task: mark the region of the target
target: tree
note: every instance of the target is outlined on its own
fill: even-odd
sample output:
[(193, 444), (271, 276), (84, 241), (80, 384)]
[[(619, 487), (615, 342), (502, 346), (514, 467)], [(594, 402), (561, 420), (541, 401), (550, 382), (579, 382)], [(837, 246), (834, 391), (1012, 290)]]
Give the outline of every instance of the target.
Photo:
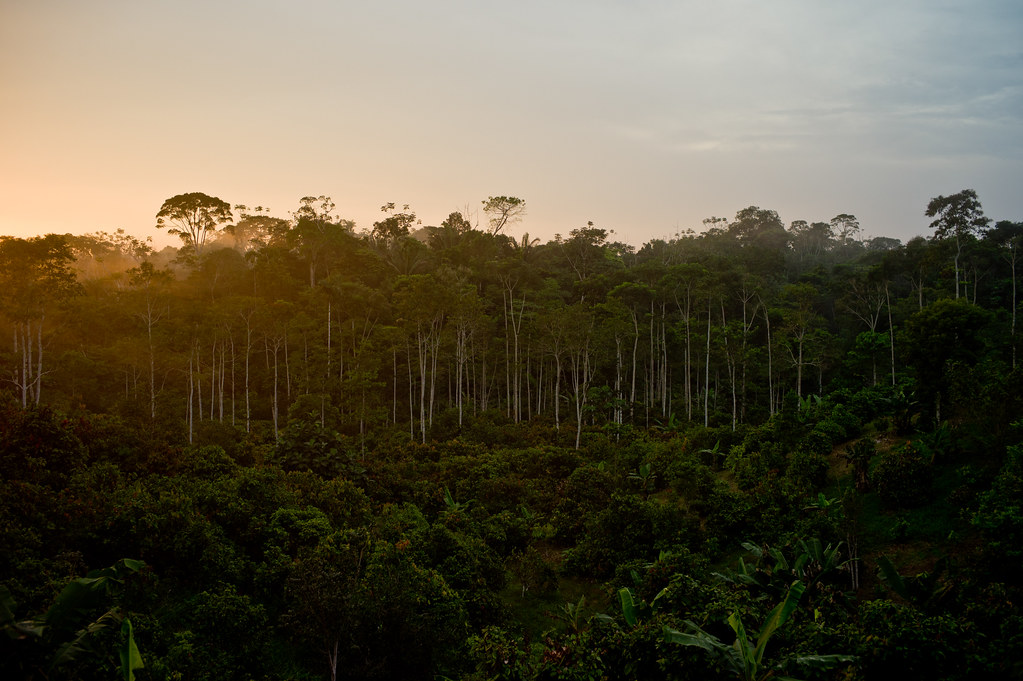
[(979, 361), (984, 347), (983, 332), (991, 317), (989, 312), (964, 300), (958, 301), (943, 299), (923, 308), (907, 320), (905, 327), (908, 359), (915, 372), (917, 380), (917, 394), (926, 405), (933, 406), (934, 421), (941, 423), (942, 395), (948, 395), (951, 381), (950, 372), (957, 365), (972, 367)]
[(192, 247), (195, 257), (199, 255), (207, 240), (209, 234), (217, 232), (219, 225), (232, 220), (231, 207), (227, 202), (200, 192), (194, 192), (178, 195), (166, 200), (157, 214), (157, 228), (166, 228), (170, 234), (177, 234), (182, 240), (186, 248)]
[(525, 214), (525, 200), (515, 197), (500, 196), (490, 197), (482, 202), (484, 212), (488, 215), (491, 229), (491, 234), (496, 235), (508, 224), (520, 220)]
[(289, 230), (289, 224), (287, 220), (270, 216), (263, 207), (258, 206), (250, 210), (246, 205), (236, 205), (234, 210), (239, 211), (241, 219), (235, 224), (225, 226), (224, 231), (232, 237), (234, 248), (244, 253), (256, 250), (276, 240), (284, 239)]
[[(395, 309), (400, 324), (406, 329), (407, 337), (411, 342), (409, 350), (409, 361), (411, 366), (413, 345), (418, 364), (419, 406), (420, 437), (425, 444), (428, 429), (432, 424), (433, 419), (442, 332), (448, 312), (455, 301), (452, 287), (434, 275), (425, 275), (412, 275), (401, 278), (396, 284), (394, 296)], [(412, 381), (410, 376), (410, 415), (412, 406)]]
[(1000, 221), (985, 235), (985, 239), (997, 244), (1002, 251), (1003, 258), (1010, 267), (1011, 273), (1011, 294), (1010, 309), (1011, 321), (1010, 334), (1012, 346), (1012, 368), (1016, 368), (1016, 330), (1017, 308), (1017, 278), (1016, 274), (1019, 249), (1023, 239), (1023, 222)]
[(101, 231), (95, 233), (78, 236), (65, 234), (76, 260), (76, 266), (85, 278), (97, 278), (126, 268), (128, 263), (135, 265), (149, 257), (153, 250), (151, 246), (152, 238), (140, 239), (127, 234), (124, 230), (119, 228), (113, 233)]
[(374, 242), (385, 245), (409, 235), (411, 226), (418, 224), (415, 212), (411, 211), (408, 204), (404, 204), (401, 212), (396, 212), (396, 206), (394, 202), (389, 202), (381, 207), (381, 211), (389, 216), (383, 220), (375, 223), (370, 236)]
[[(587, 222), (587, 227), (570, 230), (569, 239), (563, 239), (560, 234), (555, 236), (555, 242), (574, 274), (578, 283), (582, 285), (590, 278), (617, 265), (607, 247), (608, 230), (600, 228), (594, 226), (593, 222)], [(585, 291), (583, 291), (579, 300), (585, 299)]]
[(842, 245), (854, 240), (856, 235), (860, 232), (861, 228), (858, 220), (854, 215), (842, 213), (836, 216), (830, 220), (830, 226), (834, 235)]
[(574, 396), (576, 421), (576, 430), (575, 449), (579, 449), (581, 442), (581, 433), (583, 420), (590, 383), (594, 373), (594, 368), (592, 364), (593, 352), (591, 345), (595, 320), (590, 309), (580, 302), (565, 308), (565, 316), (567, 323), (567, 332), (565, 338), (565, 348), (571, 372), (571, 385)]
[(765, 275), (781, 270), (790, 237), (776, 211), (751, 206), (737, 212), (735, 220), (728, 224), (725, 234), (742, 249), (740, 258), (745, 261), (746, 268), (761, 275)]
[(169, 308), (162, 295), (163, 291), (172, 279), (172, 275), (164, 270), (156, 270), (150, 262), (146, 261), (128, 271), (131, 287), (135, 294), (137, 306), (134, 315), (145, 329), (148, 352), (149, 368), (150, 418), (155, 422), (157, 389), (156, 380), (156, 356), (154, 340), (154, 327), (169, 313)]
[(805, 283), (787, 285), (783, 291), (783, 297), (789, 305), (785, 317), (785, 329), (788, 335), (786, 346), (792, 365), (796, 370), (796, 395), (802, 398), (803, 368), (813, 362), (808, 353), (810, 343), (821, 324), (821, 319), (814, 308), (818, 292), (812, 284)]
[(967, 189), (949, 196), (938, 196), (930, 201), (925, 212), (926, 217), (936, 218), (928, 225), (935, 230), (934, 236), (936, 240), (950, 239), (954, 241), (955, 249), (955, 298), (960, 298), (960, 259), (965, 243), (976, 238), (979, 232), (985, 228), (991, 220), (984, 215), (976, 190)]
[(808, 223), (804, 220), (795, 220), (790, 227), (791, 241), (793, 249), (799, 257), (800, 262), (815, 260), (819, 261), (824, 254), (834, 246), (835, 229), (831, 224), (820, 222)]
[(367, 547), (355, 537), (346, 537), (357, 540), (343, 545), (344, 551), (333, 551), (322, 545), (309, 555), (295, 562), (287, 584), (288, 608), (282, 619), (288, 624), (288, 631), (298, 642), (315, 645), (326, 658), (331, 680), (336, 681), (339, 662), (350, 654), (342, 645), (346, 633), (353, 629), (357, 621), (358, 578), (364, 567), (363, 560)]
[(294, 249), (307, 262), (310, 288), (316, 287), (317, 271), (325, 265), (331, 252), (335, 252), (340, 249), (344, 238), (354, 230), (354, 222), (340, 219), (333, 215), (334, 204), (329, 196), (302, 197), (300, 208), (293, 213), (295, 225), (287, 234), (287, 240)]
[(751, 206), (737, 212), (735, 220), (727, 225), (727, 233), (738, 241), (744, 246), (751, 246), (773, 250), (779, 250), (785, 247), (789, 239), (789, 235), (786, 231), (783, 224), (776, 211)]
[(19, 364), (14, 370), (12, 381), (20, 390), (22, 406), (27, 406), (30, 401), (39, 405), (43, 371), (43, 324), (48, 312), (54, 307), (62, 304), (81, 290), (71, 266), (74, 256), (65, 236), (51, 234), (24, 240), (0, 236), (0, 312), (13, 323), (15, 353), (21, 356)]

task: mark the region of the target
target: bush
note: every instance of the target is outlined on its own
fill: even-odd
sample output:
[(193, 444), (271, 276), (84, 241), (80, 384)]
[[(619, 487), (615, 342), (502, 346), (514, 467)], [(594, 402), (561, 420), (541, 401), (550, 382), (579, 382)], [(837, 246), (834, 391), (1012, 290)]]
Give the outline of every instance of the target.
[(932, 471), (928, 463), (912, 443), (908, 441), (905, 445), (893, 448), (882, 454), (870, 475), (870, 482), (884, 503), (894, 507), (904, 508), (918, 506), (929, 500), (931, 492)]
[(822, 456), (831, 452), (832, 448), (832, 444), (836, 441), (831, 433), (820, 429), (820, 426), (828, 422), (824, 422), (802, 438), (799, 448), (809, 454)]
[(215, 589), (199, 593), (188, 602), (181, 622), (182, 628), (176, 635), (167, 655), (169, 665), (185, 672), (186, 678), (205, 679), (249, 679), (262, 670), (263, 653), (270, 628), (265, 608), (245, 595), (240, 595), (232, 585), (224, 584)]
[(795, 485), (796, 489), (805, 494), (811, 493), (824, 485), (826, 481), (829, 465), (827, 461), (821, 454), (802, 451), (798, 451), (791, 455), (786, 473), (786, 478)]

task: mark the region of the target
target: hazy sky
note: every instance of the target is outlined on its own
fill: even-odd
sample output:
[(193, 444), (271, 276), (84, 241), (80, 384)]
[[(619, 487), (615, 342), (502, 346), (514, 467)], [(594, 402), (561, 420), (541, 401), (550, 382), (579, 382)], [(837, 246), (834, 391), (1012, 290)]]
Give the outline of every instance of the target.
[(285, 218), (303, 195), (331, 195), (340, 214), (369, 229), (385, 202), (409, 203), (425, 224), (439, 224), (449, 213), (497, 194), (525, 198), (528, 215), (510, 231), (548, 238), (592, 222), (636, 246), (752, 205), (777, 210), (783, 220), (827, 220), (842, 212), (858, 215), (866, 234), (902, 238), (929, 233), (923, 212), (930, 197), (975, 188), (990, 218), (1023, 220), (1023, 4), (1018, 0), (941, 0), (603, 1), (290, 1), (0, 0), (0, 235), (125, 229), (132, 234), (157, 236), (154, 217), (166, 197), (198, 190), (231, 202), (265, 206)]

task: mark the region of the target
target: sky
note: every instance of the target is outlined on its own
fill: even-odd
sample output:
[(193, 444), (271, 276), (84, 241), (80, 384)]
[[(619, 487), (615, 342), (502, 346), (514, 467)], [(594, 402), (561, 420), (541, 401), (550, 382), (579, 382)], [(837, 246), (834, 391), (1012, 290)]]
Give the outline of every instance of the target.
[(163, 245), (177, 242), (154, 226), (164, 199), (195, 190), (287, 218), (303, 196), (330, 195), (340, 216), (370, 230), (384, 203), (408, 204), (425, 224), (439, 224), (453, 210), (477, 212), (488, 196), (515, 196), (526, 200), (526, 216), (508, 232), (549, 239), (592, 222), (637, 247), (753, 205), (777, 211), (783, 221), (826, 221), (843, 212), (858, 216), (865, 236), (911, 237), (930, 233), (924, 211), (930, 198), (975, 188), (989, 218), (1023, 221), (1023, 4), (1017, 0), (861, 0), (855, 3), (820, 0), (461, 1), (151, 0), (0, 0), (0, 234), (87, 233), (120, 229)]

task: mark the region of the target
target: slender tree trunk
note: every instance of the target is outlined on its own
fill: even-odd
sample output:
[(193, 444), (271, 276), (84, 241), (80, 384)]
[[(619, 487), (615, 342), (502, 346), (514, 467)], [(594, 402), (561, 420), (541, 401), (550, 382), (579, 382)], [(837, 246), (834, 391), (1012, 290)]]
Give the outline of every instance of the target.
[(252, 333), (250, 323), (246, 317), (246, 341), (244, 367), (245, 417), (247, 433), (251, 431), (251, 415), (250, 398), (251, 394), (250, 387), (250, 362), (252, 339)]
[(654, 312), (654, 303), (651, 299), (650, 308), (649, 353), (649, 363), (647, 371), (647, 376), (645, 396), (646, 407), (647, 427), (650, 425), (650, 414), (654, 401), (656, 376), (655, 371), (655, 337)]
[(622, 393), (623, 373), (623, 364), (622, 339), (620, 335), (616, 332), (614, 340), (615, 342), (615, 365), (614, 394), (615, 400), (612, 411), (613, 417), (613, 422), (620, 425), (622, 422), (621, 404), (623, 397)]
[(231, 425), (236, 426), (236, 355), (235, 346), (233, 338), (233, 332), (229, 331), (229, 335), (231, 355), (231, 392), (230, 396), (231, 404)]
[(20, 323), (16, 323), (14, 333), (14, 352), (21, 355), (21, 366), (18, 386), (21, 392), (22, 409), (27, 408), (28, 398), (28, 365), (27, 354), (28, 350), (22, 340), (21, 335), (24, 325)]
[(631, 310), (634, 332), (634, 337), (632, 359), (630, 402), (630, 420), (634, 425), (635, 421), (634, 411), (636, 399), (637, 377), (638, 345), (640, 336), (638, 320), (638, 316), (634, 310)]
[(769, 410), (769, 413), (772, 417), (775, 413), (775, 405), (773, 384), (772, 347), (772, 342), (769, 315), (769, 310), (761, 299), (761, 304), (763, 308), (767, 335), (766, 341), (767, 345), (768, 369)]
[(203, 391), (201, 369), (201, 347), (200, 343), (197, 339), (193, 344), (194, 348), (195, 364), (195, 390), (197, 402), (197, 407), (198, 421), (201, 423), (203, 419)]
[(706, 339), (705, 375), (704, 396), (704, 427), (709, 427), (709, 398), (710, 384), (709, 379), (711, 336), (712, 304), (712, 299), (708, 298), (708, 319)]
[(279, 431), (279, 404), (278, 400), (279, 382), (279, 367), (278, 354), (281, 341), (277, 340), (273, 350), (273, 394), (272, 411), (275, 439), (278, 439)]
[(189, 439), (189, 443), (193, 443), (193, 398), (194, 386), (193, 363), (193, 349), (190, 347), (189, 363), (188, 384), (187, 416)]
[(668, 350), (667, 348), (666, 331), (667, 324), (666, 311), (666, 303), (661, 303), (661, 336), (660, 340), (661, 348), (661, 387), (662, 417), (667, 418), (671, 412), (671, 406), (669, 382), (669, 366), (667, 354)]
[(726, 364), (726, 368), (728, 372), (732, 401), (731, 428), (733, 432), (736, 430), (737, 422), (737, 411), (738, 407), (736, 379), (736, 363), (730, 352), (724, 300), (722, 299), (721, 304), (722, 326), (722, 332), (724, 339), (724, 344)]
[(555, 354), (556, 369), (555, 372), (555, 388), (554, 397), (556, 430), (560, 430), (560, 388), (561, 366), (560, 354)]
[(222, 338), (221, 343), (219, 381), (218, 387), (219, 397), (219, 420), (222, 424), (224, 420), (224, 395), (226, 360), (226, 355), (224, 342)]
[(955, 297), (958, 300), (960, 296), (960, 285), (959, 262), (961, 251), (961, 245), (959, 237), (956, 235), (956, 254), (954, 258), (955, 276), (955, 284), (956, 288)]
[(290, 403), (291, 395), (291, 389), (292, 379), (290, 369), (289, 355), (290, 355), (288, 344), (288, 332), (285, 330), (283, 337), (284, 360), (286, 372), (286, 379), (285, 383), (286, 389), (286, 397)]
[(798, 355), (796, 364), (797, 372), (797, 376), (796, 380), (797, 395), (801, 400), (802, 394), (801, 388), (802, 384), (803, 350), (803, 344), (804, 334), (800, 334), (798, 337)]
[(892, 320), (891, 308), (888, 283), (886, 281), (885, 286), (885, 291), (887, 308), (889, 325), (890, 350), (891, 360), (891, 378), (893, 388), (896, 384), (896, 370), (895, 347), (895, 335)]
[(413, 393), (414, 387), (412, 369), (412, 365), (411, 350), (406, 340), (407, 359), (409, 390), (409, 402), (410, 424), (410, 438), (414, 440), (414, 404)]
[(1012, 284), (1011, 289), (1011, 330), (1010, 334), (1011, 344), (1011, 366), (1015, 371), (1016, 365), (1016, 356), (1017, 352), (1016, 333), (1017, 301), (1017, 287), (1016, 266), (1017, 254), (1015, 242), (1010, 242), (1009, 247), (1009, 260), (1011, 268), (1011, 280)]
[(35, 378), (35, 404), (39, 406), (41, 398), (41, 381), (43, 373), (43, 344), (42, 340), (43, 326), (43, 319), (40, 318), (37, 329), (37, 364)]
[(156, 401), (155, 378), (155, 357), (153, 337), (153, 326), (154, 322), (153, 318), (152, 303), (147, 300), (147, 338), (149, 357), (149, 376), (150, 398), (150, 409), (151, 421), (155, 421)]
[(210, 400), (210, 405), (209, 420), (213, 421), (215, 417), (216, 396), (217, 376), (217, 355), (216, 351), (217, 347), (215, 340), (211, 342), (211, 353)]

